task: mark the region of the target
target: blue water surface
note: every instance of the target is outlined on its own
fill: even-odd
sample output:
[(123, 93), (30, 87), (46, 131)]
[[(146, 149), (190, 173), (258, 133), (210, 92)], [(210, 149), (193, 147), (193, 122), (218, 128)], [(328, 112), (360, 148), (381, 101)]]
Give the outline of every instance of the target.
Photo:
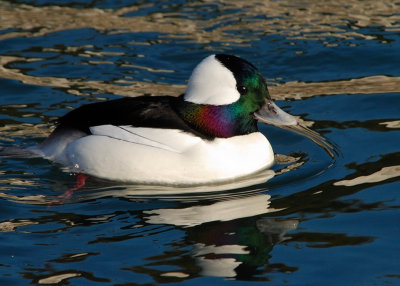
[(228, 2), (186, 1), (0, 1), (0, 146), (29, 146), (39, 143), (51, 132), (56, 118), (83, 104), (126, 96), (172, 94), (182, 93), (193, 68), (205, 57), (213, 53), (231, 53), (242, 57), (256, 65), (268, 80), (271, 95), (281, 107), (321, 134), (335, 146), (334, 157), (304, 136), (263, 124), (258, 126), (271, 143), (277, 156), (274, 175), (262, 172), (252, 184), (233, 183), (224, 188), (214, 186), (185, 188), (165, 186), (124, 185), (92, 178), (68, 199), (58, 199), (60, 195), (75, 185), (76, 175), (63, 171), (61, 167), (40, 158), (0, 158), (0, 285), (153, 285), (157, 284), (220, 285), (230, 284), (249, 285), (259, 283), (274, 285), (400, 285), (400, 261), (399, 257), (400, 215), (400, 68), (400, 2), (384, 0), (378, 2), (340, 1), (301, 1)]

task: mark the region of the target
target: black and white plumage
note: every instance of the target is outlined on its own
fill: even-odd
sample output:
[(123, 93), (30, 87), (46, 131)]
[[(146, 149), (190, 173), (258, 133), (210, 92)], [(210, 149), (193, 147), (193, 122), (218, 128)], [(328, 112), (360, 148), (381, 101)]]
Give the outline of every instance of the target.
[(257, 130), (257, 120), (280, 125), (297, 125), (296, 119), (278, 108), (271, 100), (264, 78), (252, 64), (235, 56), (221, 54), (208, 56), (194, 69), (185, 94), (178, 97), (165, 96), (126, 98), (84, 105), (70, 112), (58, 119), (56, 128), (42, 144), (29, 148), (30, 152), (61, 164), (70, 171), (83, 173), (106, 179), (130, 182), (173, 184), (196, 184), (229, 180), (250, 174), (269, 167), (274, 163), (274, 156), (272, 148), (266, 137)]

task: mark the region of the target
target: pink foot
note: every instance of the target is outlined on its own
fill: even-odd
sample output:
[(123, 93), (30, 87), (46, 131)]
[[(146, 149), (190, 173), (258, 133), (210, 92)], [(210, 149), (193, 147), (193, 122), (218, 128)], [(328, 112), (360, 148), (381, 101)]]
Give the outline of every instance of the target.
[(60, 203), (64, 200), (69, 198), (75, 193), (73, 192), (83, 187), (85, 184), (88, 177), (87, 175), (80, 173), (78, 173), (76, 179), (75, 187), (69, 189), (62, 194), (57, 197), (58, 199), (53, 200), (50, 204)]

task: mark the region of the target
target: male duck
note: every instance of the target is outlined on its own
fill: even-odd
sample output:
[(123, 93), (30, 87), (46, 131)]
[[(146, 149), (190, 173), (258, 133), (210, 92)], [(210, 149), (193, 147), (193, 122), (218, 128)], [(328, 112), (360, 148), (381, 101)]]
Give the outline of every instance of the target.
[(86, 174), (105, 179), (129, 182), (173, 184), (197, 184), (229, 180), (271, 167), (274, 161), (274, 154), (270, 144), (263, 134), (258, 131), (257, 120), (278, 125), (297, 125), (296, 119), (278, 108), (272, 101), (267, 89), (266, 81), (257, 68), (247, 61), (233, 55), (217, 54), (205, 58), (194, 70), (189, 80), (185, 94), (179, 97), (165, 96), (144, 96), (120, 99), (84, 105), (68, 113), (57, 121), (57, 127), (43, 143), (29, 150), (35, 154), (66, 166), (69, 171)]

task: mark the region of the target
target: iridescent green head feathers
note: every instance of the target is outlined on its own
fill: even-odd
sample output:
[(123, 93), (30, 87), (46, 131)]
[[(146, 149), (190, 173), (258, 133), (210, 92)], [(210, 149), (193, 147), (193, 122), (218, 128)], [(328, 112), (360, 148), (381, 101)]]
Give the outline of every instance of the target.
[[(221, 137), (226, 138), (234, 136), (247, 134), (258, 131), (255, 117), (255, 113), (263, 108), (267, 108), (268, 103), (272, 102), (269, 95), (265, 79), (255, 66), (247, 61), (233, 55), (217, 54), (205, 58), (194, 70), (189, 80), (186, 92), (183, 97), (183, 103), (179, 106), (179, 111), (183, 119), (188, 122), (191, 126), (210, 137)], [(277, 110), (269, 110), (274, 113)], [(277, 108), (276, 104), (272, 108)]]

